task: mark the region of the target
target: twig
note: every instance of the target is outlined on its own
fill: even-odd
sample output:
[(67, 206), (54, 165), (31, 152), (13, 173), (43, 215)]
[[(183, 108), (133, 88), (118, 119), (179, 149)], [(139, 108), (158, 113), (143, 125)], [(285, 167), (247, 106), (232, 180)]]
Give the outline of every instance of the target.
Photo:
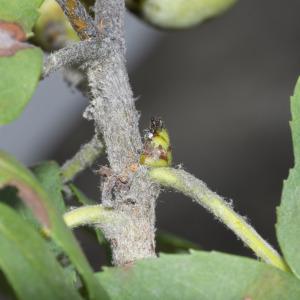
[(125, 64), (125, 54), (123, 46), (125, 42), (124, 33), (124, 20), (125, 8), (123, 0), (97, 0), (95, 6), (96, 22), (102, 26), (102, 45), (103, 51), (108, 52), (110, 49), (110, 54), (104, 62), (94, 61), (88, 69), (88, 78), (90, 85), (93, 98), (89, 107), (86, 112), (85, 116), (89, 119), (94, 120), (96, 129), (103, 134), (107, 149), (108, 159), (112, 168), (116, 172), (120, 172), (131, 164), (138, 161), (139, 150), (142, 148), (142, 144), (138, 126), (139, 115), (135, 108), (133, 94), (130, 86)]
[(97, 35), (97, 30), (91, 17), (87, 12), (85, 8), (81, 3), (80, 0), (56, 0), (58, 3), (62, 8), (65, 14), (68, 18), (72, 26), (82, 40), (84, 40), (98, 36)]
[(63, 217), (65, 222), (67, 226), (71, 228), (75, 228), (81, 226), (87, 226), (109, 224), (114, 225), (112, 224), (120, 218), (113, 210), (105, 208), (101, 205), (89, 205), (73, 209), (65, 213)]
[(92, 140), (86, 144), (82, 146), (79, 151), (75, 154), (73, 158), (65, 162), (61, 169), (62, 177), (64, 183), (68, 182), (74, 179), (79, 173), (92, 165), (96, 159), (100, 156), (104, 149), (104, 146), (100, 139), (95, 135)]
[(75, 66), (79, 67), (83, 64), (90, 60), (94, 60), (99, 59), (104, 60), (109, 53), (105, 52), (103, 48), (100, 47), (98, 43), (93, 40), (83, 41), (69, 44), (69, 45), (51, 54), (45, 59), (43, 73), (42, 77), (44, 78), (63, 67), (68, 67)]
[(200, 204), (209, 211), (237, 235), (248, 247), (252, 249), (257, 256), (266, 262), (276, 267), (285, 271), (289, 271), (289, 268), (285, 262), (277, 252), (277, 251), (270, 246), (255, 230), (255, 229), (248, 224), (245, 219), (235, 212), (231, 206), (221, 197), (212, 191), (199, 179), (181, 169), (165, 168), (154, 168), (149, 171), (150, 177), (157, 182), (164, 186), (173, 188), (181, 192), (190, 197)]

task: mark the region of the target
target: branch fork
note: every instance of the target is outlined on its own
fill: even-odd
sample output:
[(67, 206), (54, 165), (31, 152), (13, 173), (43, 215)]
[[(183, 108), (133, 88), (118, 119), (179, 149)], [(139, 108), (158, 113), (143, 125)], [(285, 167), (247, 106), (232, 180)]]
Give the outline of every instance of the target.
[[(173, 188), (189, 196), (210, 211), (232, 231), (263, 260), (285, 271), (289, 271), (288, 266), (276, 251), (240, 216), (221, 197), (209, 190), (205, 184), (191, 175), (180, 169), (160, 168), (148, 169), (138, 164), (140, 152), (143, 147), (138, 125), (139, 115), (135, 107), (133, 94), (130, 86), (125, 64), (125, 52), (124, 21), (125, 7), (124, 0), (95, 0), (95, 22), (89, 15), (81, 4), (79, 0), (57, 0), (82, 40), (51, 55), (46, 62), (44, 72), (44, 77), (61, 67), (73, 65), (82, 66), (86, 69), (91, 98), (89, 106), (84, 114), (86, 118), (94, 121), (96, 134), (102, 136), (106, 147), (106, 152), (110, 167), (102, 189), (102, 205), (82, 207), (69, 212), (64, 216), (67, 224), (71, 227), (82, 225), (92, 225), (100, 228), (111, 244), (114, 265), (128, 265), (136, 260), (155, 256), (155, 203), (160, 191), (160, 185)], [(63, 169), (65, 174), (77, 160), (76, 155), (73, 160), (65, 165)], [(74, 174), (66, 175), (67, 181), (72, 178)], [(85, 163), (79, 160), (85, 168)]]

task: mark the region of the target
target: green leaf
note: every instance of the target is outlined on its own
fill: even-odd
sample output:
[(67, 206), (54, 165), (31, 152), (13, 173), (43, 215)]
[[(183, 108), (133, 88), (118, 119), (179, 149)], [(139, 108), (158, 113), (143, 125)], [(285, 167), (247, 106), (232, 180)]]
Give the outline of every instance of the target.
[(15, 55), (7, 57), (0, 57), (0, 72), (1, 76), (0, 85), (0, 125), (7, 124), (17, 118), (24, 109), (26, 105), (32, 97), (40, 78), (42, 67), (43, 58), (41, 50), (37, 48), (29, 48), (18, 51)]
[(148, 259), (134, 263), (134, 265), (123, 268), (105, 268), (104, 272), (97, 273), (98, 278), (107, 290), (112, 300), (153, 300), (157, 299), (172, 300), (190, 299), (209, 300), (239, 299), (266, 300), (300, 300), (300, 284), (299, 280), (289, 274), (274, 268), (266, 264), (250, 259), (231, 255), (212, 252), (191, 251), (191, 254), (165, 254), (157, 259)]
[(15, 22), (20, 24), (26, 32), (27, 34), (31, 32), (31, 30), (39, 15), (38, 9), (44, 0), (0, 0), (0, 8), (1, 6), (0, 15), (0, 20)]
[(276, 227), (278, 240), (285, 259), (294, 273), (300, 278), (300, 232), (300, 78), (299, 78), (295, 87), (294, 96), (291, 97), (291, 106), (292, 120), (290, 123), (292, 134), (295, 164), (293, 169), (290, 170), (288, 179), (284, 181), (281, 202), (280, 207), (277, 208), (277, 222)]
[(64, 251), (74, 265), (81, 276), (86, 286), (89, 295), (89, 299), (107, 299), (106, 293), (105, 293), (100, 284), (96, 279), (72, 232), (66, 226), (61, 215), (45, 191), (31, 172), (10, 156), (0, 151), (0, 187), (11, 186), (16, 187), (19, 192), (19, 196), (31, 210), (42, 226), (44, 232), (50, 236)]
[(53, 204), (61, 214), (65, 213), (66, 207), (62, 196), (62, 192), (63, 186), (61, 178), (60, 167), (55, 161), (51, 161), (49, 162), (44, 162), (38, 165), (33, 168), (33, 172), (47, 193), (51, 200)]
[[(45, 190), (50, 198), (52, 203), (56, 208), (58, 212), (62, 215), (66, 212), (66, 208), (62, 194), (63, 184), (62, 184), (60, 167), (57, 162), (51, 161), (47, 161), (33, 167), (32, 170), (34, 174), (37, 178), (39, 182)], [(59, 261), (64, 265), (65, 276), (71, 284), (75, 286), (77, 283), (77, 277), (76, 270), (73, 264), (70, 263), (64, 252), (62, 248), (57, 245), (53, 241), (49, 241), (48, 245), (52, 252), (54, 252)]]
[(4, 204), (0, 204), (0, 266), (16, 293), (19, 299), (23, 300), (41, 299), (45, 300), (62, 299), (82, 299), (75, 289), (66, 281), (63, 270), (47, 247), (44, 241), (33, 227), (20, 218), (18, 214)]
[(35, 48), (26, 42), (26, 38), (30, 36), (31, 29), (38, 17), (38, 8), (44, 0), (0, 0), (0, 28), (1, 32), (0, 39), (0, 44), (4, 45), (0, 50), (0, 72), (1, 76), (0, 85), (0, 125), (8, 123), (18, 117), (32, 96), (39, 81), (42, 69), (43, 57), (42, 52), (39, 48)]

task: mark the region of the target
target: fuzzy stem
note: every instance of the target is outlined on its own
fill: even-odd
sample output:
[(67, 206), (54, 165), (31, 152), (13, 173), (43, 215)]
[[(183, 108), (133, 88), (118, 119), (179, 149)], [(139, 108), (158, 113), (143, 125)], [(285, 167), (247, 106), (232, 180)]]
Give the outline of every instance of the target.
[(90, 205), (86, 206), (83, 206), (69, 211), (65, 213), (63, 217), (65, 222), (67, 226), (71, 228), (75, 228), (81, 226), (93, 225), (97, 225), (105, 223), (111, 223), (112, 221), (116, 221), (116, 214), (110, 209), (105, 208), (101, 205)]
[(87, 40), (68, 44), (67, 46), (49, 55), (45, 60), (43, 70), (42, 78), (46, 78), (48, 76), (52, 73), (64, 67), (69, 67), (80, 66), (84, 63), (89, 60), (104, 59), (107, 54), (108, 54), (106, 50), (102, 49), (99, 45), (95, 40)]
[(149, 174), (152, 179), (164, 186), (173, 188), (192, 198), (213, 214), (239, 237), (249, 248), (253, 250), (256, 255), (267, 263), (285, 271), (289, 271), (289, 268), (285, 262), (275, 249), (274, 249), (256, 232), (254, 228), (249, 225), (243, 217), (236, 213), (228, 203), (221, 197), (212, 191), (199, 179), (181, 169), (163, 168), (155, 168), (150, 170)]
[(61, 170), (63, 181), (64, 183), (68, 182), (72, 180), (82, 171), (93, 164), (96, 159), (100, 156), (104, 149), (104, 145), (96, 135), (91, 141), (81, 147), (79, 151), (69, 160), (64, 163)]
[[(97, 134), (101, 134), (104, 140), (108, 161), (113, 173), (103, 182), (102, 195), (102, 202), (105, 206), (114, 208), (114, 212), (122, 221), (113, 224), (98, 224), (112, 248), (113, 264), (121, 266), (149, 257), (155, 257), (155, 202), (160, 191), (159, 186), (153, 183), (148, 176), (146, 168), (141, 167), (136, 170), (132, 166), (137, 164), (141, 150), (143, 146), (139, 130), (139, 114), (135, 107), (135, 100), (131, 88), (126, 68), (124, 23), (125, 19), (125, 5), (124, 0), (96, 0), (94, 8), (95, 22), (97, 29), (97, 36), (79, 46), (83, 50), (77, 58), (75, 49), (62, 49), (59, 57), (52, 57), (52, 61), (46, 65), (44, 74), (48, 74), (52, 71), (63, 65), (64, 61), (68, 61), (68, 65), (79, 65), (82, 70), (86, 70), (90, 92), (91, 102), (84, 115), (88, 119), (94, 121)], [(68, 11), (68, 5), (76, 0), (61, 0), (59, 2), (72, 23), (72, 17)], [(83, 48), (87, 42), (92, 42), (96, 49)], [(74, 54), (74, 59), (68, 58), (70, 53)], [(78, 28), (74, 27), (78, 33)], [(81, 34), (81, 39), (85, 38)]]

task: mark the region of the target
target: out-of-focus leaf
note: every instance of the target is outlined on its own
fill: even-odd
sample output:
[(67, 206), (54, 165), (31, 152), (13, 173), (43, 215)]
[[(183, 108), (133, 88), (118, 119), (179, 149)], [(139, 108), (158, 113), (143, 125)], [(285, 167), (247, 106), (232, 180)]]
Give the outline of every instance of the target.
[(95, 277), (72, 232), (67, 228), (60, 213), (38, 181), (32, 173), (13, 158), (3, 152), (0, 152), (0, 187), (12, 186), (18, 188), (19, 196), (24, 202), (33, 212), (34, 216), (38, 219), (43, 228), (43, 231), (53, 239), (57, 245), (61, 247), (70, 260), (74, 265), (83, 280), (88, 292), (89, 299), (107, 299), (106, 294)]
[(295, 89), (294, 94), (291, 98), (291, 106), (292, 120), (290, 124), (292, 132), (292, 136), (294, 153), (294, 159), (295, 163), (294, 168), (290, 170), (288, 179), (284, 181), (282, 194), (281, 203), (277, 210), (277, 223), (276, 227), (278, 240), (285, 259), (295, 274), (300, 278), (300, 221), (300, 79), (298, 79)]
[(40, 46), (45, 50), (50, 52), (61, 48), (65, 46), (67, 42), (74, 41), (79, 41), (79, 38), (76, 32), (75, 32), (60, 6), (55, 0), (45, 0), (39, 10), (40, 15), (33, 29), (34, 33), (33, 41)]
[(4, 57), (0, 55), (0, 72), (1, 76), (0, 81), (0, 125), (2, 125), (10, 122), (17, 118), (30, 100), (35, 90), (39, 80), (42, 68), (43, 57), (40, 49), (31, 47), (32, 48), (23, 49), (19, 51), (12, 56), (6, 56)]
[(157, 299), (172, 300), (190, 300), (194, 299), (205, 300), (239, 300), (281, 300), (285, 299), (292, 300), (300, 300), (300, 281), (292, 275), (274, 268), (266, 264), (250, 259), (231, 255), (212, 252), (192, 251), (191, 254), (165, 254), (157, 259), (147, 259), (136, 262), (133, 266), (129, 266), (122, 268), (105, 268), (103, 272), (98, 273), (99, 279), (110, 295), (112, 300), (153, 300)]
[(18, 212), (25, 220), (30, 222), (38, 227), (39, 226), (37, 221), (32, 212), (24, 203), (20, 198), (18, 195), (18, 191), (16, 188), (12, 187), (6, 187), (0, 190), (0, 203), (4, 203), (8, 205)]
[(20, 24), (28, 35), (31, 31), (31, 30), (39, 15), (38, 9), (44, 0), (0, 0), (0, 8), (1, 6), (0, 15), (0, 20), (11, 21)]
[(61, 214), (65, 213), (66, 208), (62, 194), (63, 185), (62, 183), (60, 171), (60, 167), (57, 163), (53, 161), (45, 162), (38, 165), (33, 168), (33, 172), (42, 186), (45, 190), (50, 198), (53, 204)]
[(41, 236), (30, 225), (20, 218), (20, 216), (10, 208), (3, 204), (0, 204), (0, 267), (15, 291), (19, 299), (23, 300), (41, 299), (45, 300), (62, 299), (82, 299), (78, 293), (66, 280), (62, 269), (49, 250)]
[(0, 125), (8, 123), (17, 118), (33, 95), (41, 74), (43, 59), (42, 50), (33, 47), (26, 42), (27, 38), (31, 33), (31, 29), (38, 17), (38, 8), (44, 0), (0, 0), (0, 72), (1, 76), (0, 81)]

